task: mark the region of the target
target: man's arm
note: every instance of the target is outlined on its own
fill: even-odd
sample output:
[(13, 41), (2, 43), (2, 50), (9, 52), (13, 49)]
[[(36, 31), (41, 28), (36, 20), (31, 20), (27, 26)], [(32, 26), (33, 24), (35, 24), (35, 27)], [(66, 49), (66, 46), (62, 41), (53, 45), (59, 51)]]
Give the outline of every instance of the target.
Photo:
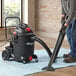
[(63, 0), (61, 0), (61, 5), (62, 13), (61, 18), (61, 22), (62, 24), (65, 20), (66, 13), (65, 12), (63, 6)]
[(69, 15), (66, 21), (65, 27), (66, 26), (68, 26), (73, 18), (74, 18), (76, 10), (76, 0), (70, 0), (70, 6)]

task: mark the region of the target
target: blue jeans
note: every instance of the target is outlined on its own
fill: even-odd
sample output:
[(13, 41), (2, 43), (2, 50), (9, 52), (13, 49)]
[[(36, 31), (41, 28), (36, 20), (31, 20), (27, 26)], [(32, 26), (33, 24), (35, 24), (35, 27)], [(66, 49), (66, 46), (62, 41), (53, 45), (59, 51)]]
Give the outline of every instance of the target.
[(70, 46), (70, 50), (71, 50), (70, 54), (72, 57), (76, 57), (76, 19), (72, 20), (66, 30), (66, 33), (68, 41)]

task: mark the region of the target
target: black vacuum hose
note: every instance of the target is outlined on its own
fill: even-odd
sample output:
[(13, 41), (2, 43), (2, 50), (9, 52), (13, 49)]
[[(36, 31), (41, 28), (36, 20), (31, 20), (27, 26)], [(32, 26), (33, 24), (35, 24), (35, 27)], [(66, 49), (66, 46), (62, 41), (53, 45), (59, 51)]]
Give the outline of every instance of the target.
[(48, 47), (45, 43), (43, 43), (45, 42), (40, 39), (36, 37), (33, 37), (33, 39), (41, 44), (46, 50), (50, 58), (52, 54), (51, 51)]

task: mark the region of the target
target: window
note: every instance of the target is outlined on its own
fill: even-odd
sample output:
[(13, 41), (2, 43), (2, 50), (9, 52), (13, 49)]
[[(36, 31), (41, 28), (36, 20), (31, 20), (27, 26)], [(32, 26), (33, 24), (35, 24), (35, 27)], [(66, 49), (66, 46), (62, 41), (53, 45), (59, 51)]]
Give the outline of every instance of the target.
[[(3, 11), (4, 15), (3, 13), (4, 17), (4, 20), (5, 20), (6, 17), (15, 17), (15, 16), (20, 18), (21, 16), (21, 0), (4, 0), (4, 13)], [(17, 19), (9, 19), (7, 22), (7, 26), (16, 26), (18, 23)], [(6, 21), (4, 21), (2, 21), (4, 22)]]
[[(3, 7), (2, 8), (2, 15), (3, 13), (2, 18), (2, 28), (5, 24), (5, 18), (8, 17), (15, 17), (15, 16), (20, 18), (21, 20), (21, 6), (22, 2), (21, 1), (23, 0), (2, 0), (2, 3), (1, 3)], [(11, 19), (13, 18), (7, 20), (7, 26), (16, 26), (18, 24), (18, 20), (16, 19)], [(0, 15), (1, 15), (1, 14), (0, 13)], [(1, 19), (1, 18), (0, 17), (0, 19)], [(1, 23), (1, 22), (0, 21), (0, 23)], [(0, 27), (1, 27), (1, 26), (0, 25)]]

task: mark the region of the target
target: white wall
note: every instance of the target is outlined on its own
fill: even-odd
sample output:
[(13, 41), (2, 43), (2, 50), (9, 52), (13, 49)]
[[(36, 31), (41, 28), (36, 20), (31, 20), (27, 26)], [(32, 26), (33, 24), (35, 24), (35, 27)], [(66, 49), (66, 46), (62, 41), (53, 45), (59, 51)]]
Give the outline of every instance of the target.
[(29, 24), (28, 23), (28, 0), (23, 0), (23, 23)]
[(34, 32), (35, 30), (35, 0), (23, 0), (23, 22), (30, 25), (32, 28)]

